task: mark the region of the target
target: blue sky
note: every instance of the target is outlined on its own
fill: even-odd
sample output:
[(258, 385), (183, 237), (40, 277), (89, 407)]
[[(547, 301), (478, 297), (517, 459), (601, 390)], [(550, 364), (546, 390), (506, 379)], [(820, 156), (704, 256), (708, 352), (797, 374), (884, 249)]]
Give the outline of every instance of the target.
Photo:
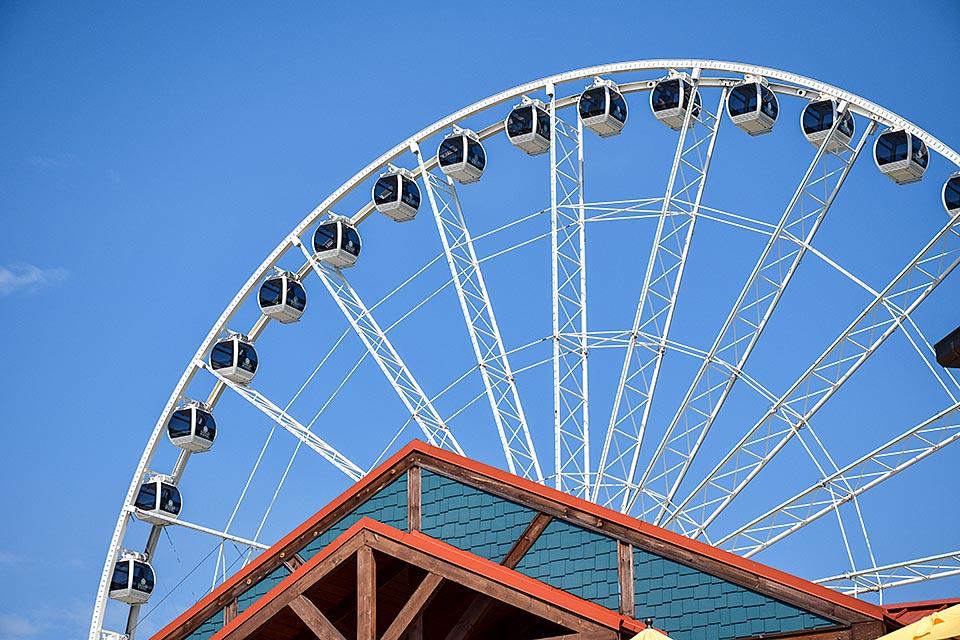
[[(163, 5), (0, 2), (0, 328), (4, 337), (0, 418), (5, 438), (0, 505), (6, 517), (0, 536), (0, 639), (78, 637), (83, 633), (116, 510), (155, 418), (197, 344), (249, 273), (312, 207), (367, 162), (423, 126), (477, 99), (536, 77), (599, 63), (645, 58), (698, 57), (743, 61), (794, 71), (846, 88), (896, 111), (956, 147), (960, 140), (954, 72), (960, 65), (960, 3), (946, 2), (813, 5), (806, 3), (628, 3), (584, 10), (582, 3), (456, 5), (451, 3), (392, 5), (293, 3), (279, 8), (221, 3)], [(949, 167), (935, 163), (923, 185), (900, 191), (876, 176), (867, 157), (857, 167), (864, 175), (823, 237), (824, 247), (880, 284), (942, 218), (935, 197)], [(592, 176), (610, 197), (660, 196), (673, 134), (651, 123), (641, 99), (632, 100), (635, 136), (610, 145)], [(794, 107), (778, 126), (791, 133), (751, 142), (724, 131), (746, 155), (717, 169), (730, 179), (772, 157), (790, 166), (781, 179), (718, 187), (707, 201), (750, 209), (743, 194), (776, 208), (789, 196), (775, 187), (792, 183), (812, 152), (799, 137)], [(424, 215), (406, 238), (381, 219), (372, 224), (356, 282), (375, 300), (436, 252), (430, 219)], [(858, 419), (867, 391), (906, 390), (906, 399), (877, 411), (910, 420), (931, 412), (930, 381), (890, 356), (871, 383), (855, 387), (849, 405), (826, 416), (846, 428), (834, 443), (848, 460), (871, 429)], [(192, 490), (193, 520), (221, 523), (268, 428), (262, 422), (209, 455)], [(372, 463), (372, 443), (385, 445), (396, 429), (397, 409), (368, 366), (358, 376), (364, 386), (331, 423), (332, 438)], [(289, 397), (344, 326), (314, 281), (313, 324), (265, 341), (290, 360), (271, 383)], [(437, 391), (462, 369), (440, 357), (446, 340), (464, 340), (459, 315), (440, 310), (398, 330), (414, 366)], [(815, 270), (795, 284), (813, 298), (784, 299), (790, 320), (770, 329), (785, 341), (815, 325), (824, 331), (806, 347), (812, 355), (853, 313), (842, 290), (819, 294)], [(279, 506), (264, 535), (274, 538), (347, 486), (332, 470), (306, 463), (292, 471), (286, 506)], [(955, 497), (948, 451), (942, 464), (903, 478), (873, 506), (888, 513)], [(632, 251), (633, 229), (608, 243), (617, 253), (597, 262), (595, 296), (624, 303), (610, 321), (626, 319), (637, 290), (616, 279), (624, 268), (639, 270), (646, 248)], [(513, 346), (538, 330), (524, 324), (524, 291), (543, 284), (544, 270), (516, 262), (497, 263), (491, 275), (519, 327)], [(951, 536), (906, 539), (880, 521), (876, 541), (885, 560), (947, 549)], [(494, 219), (541, 201), (517, 195), (507, 176), (490, 173), (491, 192), (470, 197)], [(736, 280), (710, 281), (711, 265), (738, 266), (756, 245), (730, 245), (703, 252), (700, 296)], [(960, 321), (947, 293), (919, 320), (929, 337), (937, 338)], [(191, 536), (177, 533), (169, 576), (207, 553)], [(823, 552), (830, 533), (766, 560), (790, 569), (790, 559)], [(155, 615), (152, 629), (203, 592), (199, 587), (173, 597)], [(776, 351), (769, 354), (771, 388), (782, 391), (793, 370), (778, 371)], [(476, 456), (495, 461), (496, 442), (473, 430)], [(709, 343), (714, 320), (681, 326)], [(904, 598), (946, 595), (944, 586), (904, 592)], [(275, 480), (292, 447), (270, 459)], [(254, 491), (261, 504), (268, 503), (272, 489), (268, 482)], [(491, 164), (509, 151), (491, 145)], [(462, 341), (450, 353), (466, 354)]]

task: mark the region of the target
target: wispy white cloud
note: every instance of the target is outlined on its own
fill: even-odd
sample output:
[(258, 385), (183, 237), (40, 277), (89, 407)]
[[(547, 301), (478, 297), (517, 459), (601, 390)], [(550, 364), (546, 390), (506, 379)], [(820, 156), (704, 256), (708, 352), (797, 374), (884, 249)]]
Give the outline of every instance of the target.
[(0, 614), (0, 638), (7, 639), (33, 638), (41, 634), (45, 629), (45, 627), (36, 623), (25, 617), (18, 614)]
[(43, 268), (29, 264), (15, 264), (6, 266), (0, 266), (0, 296), (9, 294), (22, 289), (33, 291), (47, 285), (65, 280), (68, 276), (68, 272), (60, 268)]

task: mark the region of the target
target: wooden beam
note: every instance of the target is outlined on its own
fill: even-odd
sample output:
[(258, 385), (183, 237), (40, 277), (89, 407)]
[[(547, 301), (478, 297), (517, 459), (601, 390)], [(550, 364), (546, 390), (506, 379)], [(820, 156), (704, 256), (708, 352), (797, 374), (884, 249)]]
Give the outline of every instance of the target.
[(235, 599), (233, 599), (225, 606), (224, 611), (224, 626), (238, 616), (238, 601)]
[(306, 625), (319, 640), (345, 640), (344, 636), (335, 627), (311, 601), (305, 595), (301, 595), (291, 601), (288, 605)]
[(612, 630), (608, 632), (587, 632), (574, 634), (570, 634), (537, 639), (540, 640), (614, 640), (618, 638), (618, 634)]
[(383, 635), (381, 640), (399, 640), (415, 619), (419, 617), (430, 601), (436, 594), (443, 578), (433, 573), (428, 573)]
[(515, 568), (524, 555), (526, 554), (550, 523), (553, 519), (552, 516), (542, 513), (537, 513), (530, 523), (504, 558), (501, 564), (509, 568)]
[(372, 547), (364, 545), (360, 548), (357, 555), (357, 640), (376, 640), (376, 628), (377, 612), (376, 593), (377, 589), (376, 576), (376, 565)]
[(635, 593), (633, 547), (625, 542), (618, 541), (618, 573), (620, 596), (620, 612), (625, 615), (632, 617), (635, 615)]
[(420, 467), (412, 466), (407, 470), (407, 492), (408, 514), (408, 531), (420, 531), (422, 520), (422, 492), (421, 471)]

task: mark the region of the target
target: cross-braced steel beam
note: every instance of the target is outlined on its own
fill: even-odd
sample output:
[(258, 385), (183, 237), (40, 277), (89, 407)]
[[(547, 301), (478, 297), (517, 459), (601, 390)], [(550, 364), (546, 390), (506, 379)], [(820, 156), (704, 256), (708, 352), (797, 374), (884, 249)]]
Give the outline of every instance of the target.
[(679, 505), (666, 522), (674, 520), (678, 513), (685, 512), (686, 518), (699, 524), (684, 532), (695, 537), (701, 534), (793, 437), (885, 341), (960, 263), (960, 213), (952, 217), (908, 264), (869, 303), (855, 319), (770, 408)]
[(430, 444), (463, 454), (463, 450), (393, 346), (389, 339), (363, 301), (342, 272), (320, 261), (305, 246), (300, 237), (296, 236), (290, 240), (299, 247), (324, 285), (387, 379), (412, 417), (421, 429)]
[[(634, 482), (643, 440), (666, 348), (676, 302), (699, 211), (719, 127), (720, 114), (728, 94), (724, 88), (715, 113), (702, 109), (697, 115), (694, 100), (689, 100), (668, 179), (653, 245), (648, 262), (600, 459), (597, 482), (592, 493), (594, 501), (626, 512), (635, 499), (638, 488)], [(638, 348), (638, 339), (643, 334), (656, 336), (654, 348)], [(698, 71), (695, 71), (693, 82), (694, 92), (698, 84)], [(687, 215), (673, 215), (678, 210)]]
[[(643, 507), (639, 517), (652, 517), (652, 522), (659, 523), (663, 520), (693, 461), (745, 365), (805, 253), (874, 127), (872, 122), (853, 149), (846, 145), (832, 151), (831, 142), (840, 118), (812, 160), (718, 334), (706, 358), (701, 365), (639, 481), (642, 493), (652, 499), (652, 505)], [(737, 363), (731, 372), (718, 365), (719, 360)]]
[(551, 127), (550, 170), (553, 346), (554, 466), (554, 485), (559, 489), (580, 497), (588, 497), (590, 483), (589, 415), (585, 241), (583, 177), (583, 128), (579, 118), (575, 128), (558, 118), (554, 88), (549, 86)]
[(445, 180), (426, 168), (418, 146), (412, 148), (420, 164), (421, 173), (457, 294), (504, 453), (508, 469), (511, 473), (542, 482), (543, 476), (527, 423), (515, 380), (500, 332), (454, 182), (448, 176)]
[(957, 414), (960, 403), (955, 403), (884, 444), (831, 474), (732, 532), (717, 540), (714, 544), (749, 558), (841, 506), (960, 439), (960, 418)]
[(815, 582), (853, 596), (871, 592), (881, 592), (886, 589), (953, 576), (960, 575), (960, 550), (878, 566), (816, 580)]

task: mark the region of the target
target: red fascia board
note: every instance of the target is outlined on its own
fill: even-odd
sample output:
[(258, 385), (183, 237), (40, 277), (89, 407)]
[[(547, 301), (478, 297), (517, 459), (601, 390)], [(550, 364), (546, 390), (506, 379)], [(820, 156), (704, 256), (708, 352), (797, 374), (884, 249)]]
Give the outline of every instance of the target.
[(213, 636), (211, 640), (221, 638), (296, 584), (303, 575), (321, 563), (351, 539), (364, 532), (369, 532), (416, 550), (432, 557), (476, 574), (611, 629), (638, 633), (646, 627), (640, 622), (612, 611), (602, 606), (582, 599), (491, 561), (472, 554), (420, 533), (406, 533), (365, 516), (345, 531), (320, 552), (279, 583), (241, 614)]
[(462, 467), (500, 482), (590, 514), (601, 520), (606, 520), (694, 553), (769, 579), (829, 602), (879, 620), (883, 619), (883, 608), (845, 595), (795, 576), (673, 532), (535, 482), (515, 476), (496, 468), (429, 445), (415, 440), (412, 444), (417, 452)]
[(343, 492), (319, 511), (255, 558), (245, 567), (237, 572), (209, 594), (201, 599), (151, 638), (155, 639), (165, 637), (186, 623), (200, 610), (214, 602), (226, 592), (243, 581), (251, 574), (299, 537), (317, 525), (320, 521), (355, 495), (371, 484), (418, 449), (417, 445), (430, 446), (415, 439)]

